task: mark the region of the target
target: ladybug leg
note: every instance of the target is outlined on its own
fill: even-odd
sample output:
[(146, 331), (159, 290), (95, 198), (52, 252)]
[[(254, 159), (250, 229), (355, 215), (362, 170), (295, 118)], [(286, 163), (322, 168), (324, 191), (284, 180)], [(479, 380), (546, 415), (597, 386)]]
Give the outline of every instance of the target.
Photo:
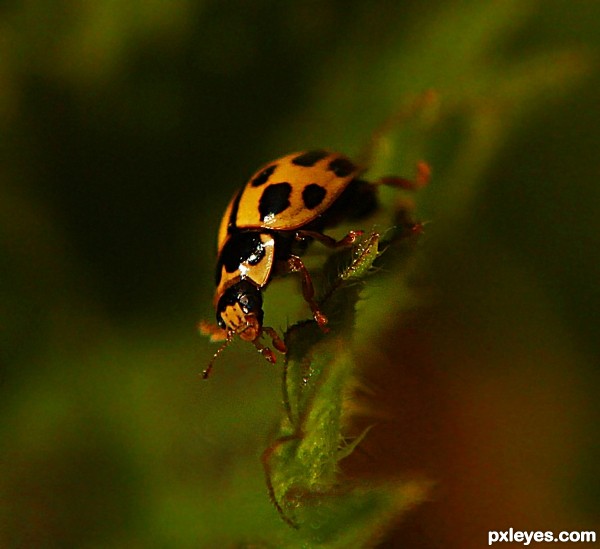
[(276, 359), (275, 355), (271, 349), (265, 346), (258, 341), (256, 338), (252, 343), (256, 348), (261, 355), (269, 362), (273, 364), (276, 363)]
[(426, 162), (422, 161), (417, 163), (417, 173), (414, 179), (412, 180), (405, 178), (393, 176), (387, 177), (383, 177), (373, 182), (373, 184), (380, 185), (384, 185), (403, 188), (403, 189), (408, 190), (415, 191), (427, 185), (431, 176), (431, 168)]
[(268, 326), (263, 326), (261, 329), (261, 334), (252, 341), (253, 344), (262, 356), (270, 363), (276, 363), (276, 357), (272, 350), (260, 343), (259, 338), (262, 333), (265, 333), (270, 336), (273, 346), (282, 353), (286, 353), (287, 349), (286, 345), (273, 328)]
[(348, 246), (356, 242), (356, 240), (365, 232), (360, 230), (356, 231), (351, 231), (343, 238), (337, 241), (333, 238), (317, 231), (305, 230), (298, 230), (296, 233), (296, 238), (301, 239), (309, 237), (317, 240), (327, 247), (335, 248)]
[(287, 353), (287, 347), (283, 341), (272, 327), (263, 326), (262, 331), (266, 333), (270, 336), (273, 345), (276, 349), (282, 353)]
[(329, 331), (326, 327), (328, 320), (326, 316), (322, 313), (314, 298), (314, 287), (309, 273), (301, 259), (297, 256), (291, 255), (287, 261), (287, 268), (289, 272), (299, 272), (302, 277), (302, 282), (303, 296), (309, 305), (313, 313), (313, 316), (319, 327), (325, 332)]

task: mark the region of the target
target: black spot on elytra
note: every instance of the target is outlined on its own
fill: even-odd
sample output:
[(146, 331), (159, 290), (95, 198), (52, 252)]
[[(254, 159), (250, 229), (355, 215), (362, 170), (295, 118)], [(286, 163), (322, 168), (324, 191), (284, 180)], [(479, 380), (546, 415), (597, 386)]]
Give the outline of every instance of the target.
[(269, 185), (264, 191), (259, 202), (259, 211), (261, 220), (263, 221), (267, 218), (278, 214), (287, 209), (290, 205), (289, 199), (292, 189), (291, 185), (286, 182)]
[(230, 237), (227, 241), (221, 252), (217, 266), (216, 279), (217, 286), (220, 282), (222, 270), (223, 265), (228, 273), (235, 272), (243, 262), (252, 265), (256, 265), (262, 260), (265, 254), (265, 250), (259, 234), (254, 232), (238, 232)]
[(334, 172), (336, 176), (341, 177), (345, 177), (349, 175), (356, 170), (356, 166), (346, 158), (340, 157), (330, 162), (328, 168), (329, 170)]
[(303, 153), (293, 159), (292, 158), (292, 163), (299, 166), (307, 167), (311, 167), (315, 164), (320, 160), (326, 157), (329, 153), (323, 150), (314, 150)]
[(275, 164), (268, 167), (263, 170), (251, 181), (251, 186), (256, 187), (261, 186), (267, 182), (277, 166), (276, 164)]
[(320, 204), (321, 204), (326, 194), (326, 189), (323, 187), (315, 183), (306, 186), (302, 193), (302, 198), (306, 208), (311, 209), (311, 210), (315, 208)]

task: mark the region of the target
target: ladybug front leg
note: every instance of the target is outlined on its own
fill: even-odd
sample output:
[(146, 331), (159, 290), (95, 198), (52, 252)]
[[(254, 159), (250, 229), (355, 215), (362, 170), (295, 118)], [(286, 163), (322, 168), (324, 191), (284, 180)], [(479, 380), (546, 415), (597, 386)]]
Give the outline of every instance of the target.
[(328, 322), (327, 317), (323, 314), (314, 298), (314, 287), (309, 273), (299, 256), (291, 255), (287, 260), (287, 268), (289, 272), (297, 272), (301, 274), (302, 278), (302, 284), (303, 296), (309, 305), (313, 313), (313, 317), (319, 326), (325, 333), (329, 329), (325, 327)]
[[(283, 353), (287, 353), (287, 347), (283, 341), (272, 327), (262, 326), (261, 332), (265, 333), (271, 337), (273, 345), (277, 350)], [(258, 341), (258, 336), (252, 343), (263, 357), (269, 362), (273, 364), (276, 363), (276, 357), (272, 350)]]
[(287, 348), (284, 342), (273, 328), (268, 326), (263, 326), (262, 331), (269, 335), (272, 341), (273, 346), (282, 353), (287, 353)]
[(338, 241), (331, 237), (317, 231), (307, 230), (298, 230), (295, 237), (299, 240), (306, 238), (312, 238), (318, 241), (324, 245), (332, 248), (345, 247), (354, 244), (359, 237), (365, 232), (361, 230), (351, 231), (343, 238)]

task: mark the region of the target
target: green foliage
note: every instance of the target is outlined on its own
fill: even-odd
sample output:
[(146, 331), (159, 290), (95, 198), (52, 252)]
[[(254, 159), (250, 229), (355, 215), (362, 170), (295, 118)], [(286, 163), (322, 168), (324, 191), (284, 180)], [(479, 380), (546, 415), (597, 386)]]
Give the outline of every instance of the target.
[[(370, 402), (363, 422), (357, 422), (356, 381), (391, 362), (397, 371), (411, 366), (386, 355), (386, 344), (406, 345), (397, 335), (409, 312), (439, 292), (445, 301), (432, 315), (443, 316), (429, 352), (444, 365), (444, 391), (462, 406), (459, 432), (474, 417), (481, 432), (508, 433), (511, 445), (485, 447), (472, 431), (458, 441), (482, 452), (467, 456), (468, 473), (452, 488), (477, 509), (496, 508), (503, 495), (485, 501), (486, 491), (503, 482), (480, 483), (470, 465), (479, 458), (487, 466), (496, 455), (510, 456), (497, 470), (511, 470), (530, 456), (531, 472), (564, 470), (560, 494), (573, 510), (598, 508), (596, 421), (577, 406), (594, 402), (598, 374), (585, 364), (596, 350), (598, 191), (595, 162), (598, 142), (598, 7), (592, 3), (438, 2), (424, 4), (347, 2), (239, 2), (6, 2), (0, 9), (0, 401), (0, 547), (371, 547), (387, 537), (425, 497), (442, 464), (459, 452), (450, 426), (452, 444), (425, 482), (401, 468), (348, 478), (344, 466), (377, 434), (380, 402)], [(391, 117), (397, 124), (378, 140), (368, 179), (390, 174), (407, 175), (422, 158), (434, 169), (431, 184), (412, 197), (382, 187), (382, 211), (363, 228), (366, 237), (353, 249), (325, 255), (315, 245), (308, 259), (331, 330), (325, 335), (311, 322), (293, 277), (272, 283), (265, 295), (266, 317), (272, 326), (287, 326), (288, 362), (271, 367), (239, 341), (222, 355), (209, 382), (197, 377), (215, 350), (193, 330), (198, 317), (212, 318), (213, 241), (220, 214), (235, 188), (263, 161), (316, 145), (358, 155), (376, 127)], [(408, 235), (409, 222), (396, 212), (408, 212), (423, 223), (424, 235)], [(260, 457), (262, 452), (272, 495), (293, 528), (286, 524), (270, 500)], [(427, 89), (438, 97), (419, 110), (413, 107)], [(450, 508), (445, 541), (459, 532)], [(482, 412), (499, 402), (497, 416), (485, 425)], [(416, 428), (402, 441), (402, 451), (422, 435)], [(535, 434), (558, 443), (547, 451)], [(435, 413), (434, 399), (422, 405)], [(438, 423), (450, 421), (444, 408)]]
[(295, 538), (298, 543), (324, 544), (328, 547), (344, 547), (354, 543), (372, 542), (381, 537), (384, 526), (425, 496), (425, 485), (417, 482), (396, 482), (380, 486), (350, 485), (339, 481), (340, 461), (349, 455), (367, 433), (368, 429), (352, 441), (345, 440), (344, 429), (350, 419), (344, 411), (346, 402), (352, 398), (351, 390), (356, 372), (351, 346), (356, 306), (365, 280), (371, 273), (380, 254), (381, 236), (374, 232), (351, 249), (332, 256), (324, 268), (325, 279), (329, 281), (318, 304), (329, 318), (329, 333), (325, 334), (312, 322), (301, 322), (289, 328), (286, 334), (287, 353), (283, 388), (288, 416), (283, 421), (278, 437), (263, 455), (270, 492), (282, 516), (297, 532)]

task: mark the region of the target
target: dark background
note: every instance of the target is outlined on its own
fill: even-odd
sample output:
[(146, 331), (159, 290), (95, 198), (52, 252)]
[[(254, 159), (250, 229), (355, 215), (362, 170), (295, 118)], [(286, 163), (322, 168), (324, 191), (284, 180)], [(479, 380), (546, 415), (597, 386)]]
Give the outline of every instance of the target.
[[(214, 377), (204, 384), (197, 376), (215, 350), (194, 331), (199, 318), (212, 319), (214, 245), (219, 218), (232, 193), (263, 163), (294, 150), (324, 146), (356, 155), (377, 125), (415, 94), (434, 88), (441, 104), (425, 125), (401, 127), (385, 168), (409, 174), (417, 158), (427, 158), (435, 172), (430, 186), (417, 201), (428, 228), (419, 251), (419, 307), (400, 319), (370, 310), (382, 329), (374, 362), (366, 374), (378, 416), (388, 418), (373, 429), (350, 468), (358, 476), (422, 474), (437, 481), (432, 501), (409, 513), (390, 535), (387, 547), (482, 547), (490, 530), (598, 530), (599, 475), (598, 408), (600, 200), (599, 4), (591, 1), (508, 2), (213, 1), (81, 2), (0, 2), (0, 545), (8, 547), (80, 546), (193, 547), (266, 542), (284, 528), (266, 497), (259, 456), (281, 412), (280, 375), (245, 345), (235, 344), (216, 366)], [(267, 296), (273, 310), (284, 308), (287, 297), (274, 285)]]

